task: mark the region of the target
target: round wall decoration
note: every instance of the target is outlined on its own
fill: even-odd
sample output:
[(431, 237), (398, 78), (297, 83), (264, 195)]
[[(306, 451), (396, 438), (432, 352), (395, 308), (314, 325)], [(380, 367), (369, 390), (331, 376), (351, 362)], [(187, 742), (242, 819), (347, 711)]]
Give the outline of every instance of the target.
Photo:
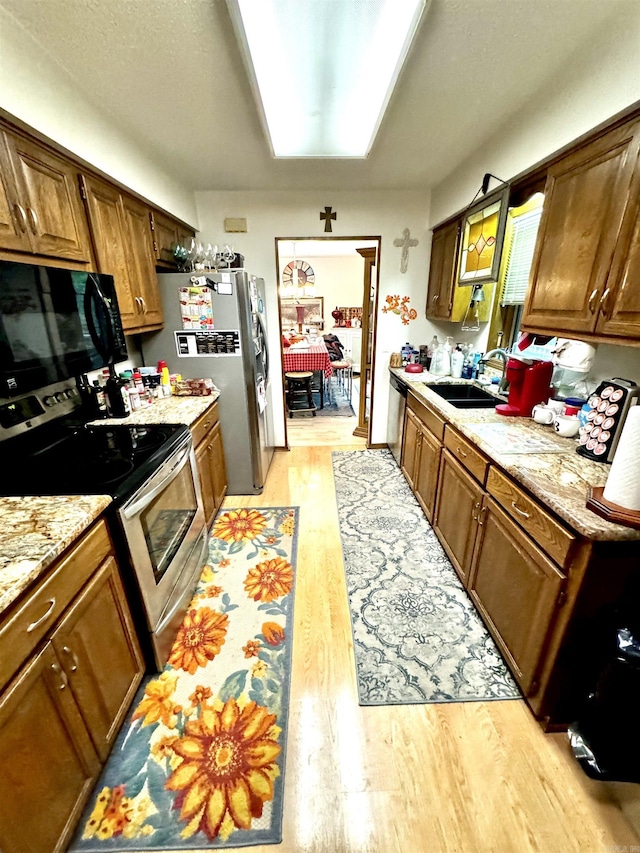
[(282, 277), (284, 285), (292, 286), (294, 280), (293, 275), (294, 267), (298, 272), (298, 286), (303, 287), (306, 285), (314, 284), (315, 280), (315, 274), (310, 264), (303, 260), (296, 260), (288, 263), (284, 268)]

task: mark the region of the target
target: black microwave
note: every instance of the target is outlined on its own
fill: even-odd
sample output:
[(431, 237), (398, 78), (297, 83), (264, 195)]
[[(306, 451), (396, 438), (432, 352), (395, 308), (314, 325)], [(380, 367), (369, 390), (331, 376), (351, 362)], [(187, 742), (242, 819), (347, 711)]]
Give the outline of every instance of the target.
[(128, 353), (112, 276), (103, 274), (9, 261), (0, 261), (0, 397), (9, 398), (128, 359)]

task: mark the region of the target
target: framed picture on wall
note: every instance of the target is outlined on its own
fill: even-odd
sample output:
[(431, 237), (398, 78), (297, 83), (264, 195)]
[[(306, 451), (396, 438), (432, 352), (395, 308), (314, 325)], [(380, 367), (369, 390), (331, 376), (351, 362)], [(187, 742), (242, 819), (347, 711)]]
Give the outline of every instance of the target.
[(294, 327), (300, 325), (314, 327), (320, 330), (324, 329), (324, 313), (323, 297), (302, 297), (297, 299), (293, 298), (281, 298), (282, 321), (283, 329)]
[(496, 282), (498, 278), (508, 208), (509, 184), (503, 188), (484, 197), (465, 211), (463, 219), (459, 264), (458, 285), (470, 285)]

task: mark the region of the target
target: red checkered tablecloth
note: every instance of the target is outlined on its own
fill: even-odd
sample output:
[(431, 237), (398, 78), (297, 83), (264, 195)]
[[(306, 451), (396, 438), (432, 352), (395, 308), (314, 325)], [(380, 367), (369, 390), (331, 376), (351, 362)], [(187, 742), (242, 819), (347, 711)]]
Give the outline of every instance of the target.
[(320, 340), (309, 346), (308, 349), (297, 349), (293, 346), (283, 350), (283, 360), (284, 372), (309, 371), (323, 371), (327, 379), (333, 374), (333, 369), (326, 346), (322, 340)]

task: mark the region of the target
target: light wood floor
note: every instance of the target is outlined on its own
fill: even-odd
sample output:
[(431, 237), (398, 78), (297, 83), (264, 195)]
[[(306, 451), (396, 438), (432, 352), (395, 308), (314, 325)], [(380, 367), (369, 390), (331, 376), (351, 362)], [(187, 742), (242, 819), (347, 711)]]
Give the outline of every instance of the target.
[[(286, 765), (283, 845), (245, 848), (262, 853), (364, 853), (482, 853), (596, 851), (631, 850), (640, 843), (615, 797), (615, 788), (588, 780), (570, 755), (564, 735), (544, 735), (522, 701), (365, 707), (358, 706), (351, 634), (331, 465), (331, 450), (364, 448), (364, 442), (349, 435), (355, 424), (339, 418), (292, 419), (288, 422), (291, 451), (277, 451), (263, 495), (251, 498), (228, 497), (225, 506), (300, 506), (291, 700)], [(620, 786), (635, 791), (639, 786)]]

